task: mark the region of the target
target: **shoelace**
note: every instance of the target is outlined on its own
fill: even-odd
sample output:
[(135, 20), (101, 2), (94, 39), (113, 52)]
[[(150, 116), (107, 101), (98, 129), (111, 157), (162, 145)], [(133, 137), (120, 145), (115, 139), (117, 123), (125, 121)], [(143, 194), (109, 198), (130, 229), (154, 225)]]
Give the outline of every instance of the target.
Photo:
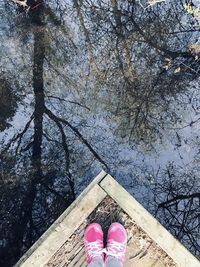
[(98, 256), (101, 256), (103, 252), (104, 253), (105, 253), (105, 249), (102, 249), (101, 245), (101, 241), (100, 243), (98, 240), (93, 242), (88, 243), (87, 248), (88, 254), (89, 254), (91, 258)]
[(92, 259), (94, 257), (100, 256), (104, 253), (108, 256), (113, 256), (118, 258), (124, 256), (124, 252), (126, 248), (126, 242), (125, 244), (117, 242), (113, 240), (112, 240), (109, 245), (109, 252), (106, 248), (102, 248), (101, 245), (102, 244), (98, 241), (96, 241), (88, 243), (87, 248), (88, 253)]
[(124, 256), (125, 251), (126, 247), (126, 243), (120, 243), (113, 240), (109, 243), (109, 251), (107, 250), (106, 249), (105, 254), (109, 256), (113, 256), (118, 258)]

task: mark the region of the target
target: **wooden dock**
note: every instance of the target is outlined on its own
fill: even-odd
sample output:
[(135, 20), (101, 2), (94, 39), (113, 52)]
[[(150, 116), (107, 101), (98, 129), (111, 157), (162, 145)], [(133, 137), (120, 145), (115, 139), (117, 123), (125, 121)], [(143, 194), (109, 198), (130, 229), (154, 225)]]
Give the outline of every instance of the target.
[(102, 171), (70, 206), (54, 223), (28, 251), (19, 261), (15, 266), (28, 267), (86, 267), (86, 264), (83, 241), (83, 235), (85, 227), (92, 222), (97, 222), (101, 224), (105, 233), (111, 223), (116, 221), (122, 223), (126, 229), (128, 234), (128, 245), (124, 267), (172, 267), (176, 266), (185, 267), (200, 267), (200, 262), (183, 246), (150, 214), (122, 187), (109, 175)]

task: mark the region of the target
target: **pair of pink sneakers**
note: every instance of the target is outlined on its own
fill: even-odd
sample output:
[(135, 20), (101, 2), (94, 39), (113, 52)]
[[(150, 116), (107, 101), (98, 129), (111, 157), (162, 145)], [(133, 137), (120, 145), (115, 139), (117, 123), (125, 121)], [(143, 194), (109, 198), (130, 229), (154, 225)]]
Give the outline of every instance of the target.
[(106, 248), (104, 248), (103, 239), (103, 232), (100, 224), (95, 223), (91, 224), (86, 228), (84, 235), (84, 239), (85, 249), (87, 262), (88, 264), (95, 258), (99, 258), (100, 256), (104, 262), (108, 256), (112, 256), (117, 258), (122, 265), (125, 259), (125, 254), (127, 243), (127, 235), (126, 231), (123, 226), (119, 223), (116, 223), (116, 222), (111, 224), (108, 231), (107, 240), (107, 244)]

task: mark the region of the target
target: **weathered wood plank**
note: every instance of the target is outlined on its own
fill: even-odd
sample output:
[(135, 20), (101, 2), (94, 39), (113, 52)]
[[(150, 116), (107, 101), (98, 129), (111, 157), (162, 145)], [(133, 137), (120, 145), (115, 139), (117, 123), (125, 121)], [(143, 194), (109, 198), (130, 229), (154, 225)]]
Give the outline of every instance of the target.
[[(105, 190), (104, 192), (101, 187), (94, 182), (84, 193), (80, 195), (79, 199), (75, 201), (70, 209), (65, 211), (56, 223), (53, 224), (54, 227), (52, 227), (40, 238), (40, 242), (35, 245), (35, 249), (30, 256), (23, 259), (14, 266), (19, 267), (17, 266), (26, 267), (42, 267), (48, 262), (52, 255), (56, 252), (81, 224), (96, 207), (106, 196)], [(102, 175), (95, 179), (97, 180), (101, 179)]]
[(109, 196), (106, 196), (103, 200), (77, 229), (66, 241), (61, 247), (51, 258), (45, 266), (46, 267), (85, 267), (87, 266), (85, 254), (84, 250), (84, 246), (83, 237), (84, 231), (88, 224), (95, 222), (97, 222), (101, 224), (103, 228), (105, 236), (105, 242), (106, 240), (106, 233), (111, 223), (117, 221), (121, 223), (126, 229), (128, 236), (128, 243), (125, 263), (123, 267), (177, 267), (171, 258), (151, 239), (119, 205)]
[(107, 194), (111, 196), (128, 215), (133, 218), (133, 219), (149, 236), (151, 238), (170, 256), (179, 267), (200, 267), (200, 262), (177, 240), (145, 209), (121, 186), (109, 175), (108, 175), (100, 182), (100, 186), (104, 189)]
[(86, 267), (87, 265), (85, 253), (81, 256), (81, 257), (78, 263), (79, 264), (77, 264), (72, 267), (84, 267), (82, 266)]
[(34, 244), (20, 259), (16, 264), (15, 267), (22, 266), (22, 265), (26, 260), (44, 241), (47, 237), (48, 236), (54, 231), (56, 227), (71, 211), (81, 200), (94, 186), (96, 184), (97, 184), (107, 175), (105, 171), (102, 170), (93, 180), (89, 185), (79, 196), (61, 215), (48, 229)]
[(77, 254), (68, 265), (68, 267), (71, 267), (80, 266), (80, 262), (82, 262), (82, 257), (85, 257), (85, 253), (84, 248), (83, 246), (78, 252)]

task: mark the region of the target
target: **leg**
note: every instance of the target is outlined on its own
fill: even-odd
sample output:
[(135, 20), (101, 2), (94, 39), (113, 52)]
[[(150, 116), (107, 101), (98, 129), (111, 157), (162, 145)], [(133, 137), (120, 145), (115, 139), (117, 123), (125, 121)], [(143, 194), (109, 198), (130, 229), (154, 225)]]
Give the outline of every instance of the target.
[(103, 267), (104, 266), (103, 263), (103, 259), (101, 258), (94, 258), (88, 266), (89, 267)]
[(84, 233), (84, 242), (86, 255), (86, 259), (88, 266), (89, 267), (102, 267), (104, 266), (103, 257), (103, 233), (102, 229), (100, 225), (96, 223), (91, 223), (86, 229)]
[(106, 267), (122, 267), (122, 265), (118, 259), (112, 256), (108, 256), (106, 259), (105, 264)]
[(107, 256), (105, 262), (106, 263), (105, 266), (108, 267), (122, 267), (125, 260), (125, 255), (127, 243), (127, 234), (125, 229), (121, 224), (117, 223), (112, 223), (109, 228), (107, 238), (107, 253), (106, 251)]

